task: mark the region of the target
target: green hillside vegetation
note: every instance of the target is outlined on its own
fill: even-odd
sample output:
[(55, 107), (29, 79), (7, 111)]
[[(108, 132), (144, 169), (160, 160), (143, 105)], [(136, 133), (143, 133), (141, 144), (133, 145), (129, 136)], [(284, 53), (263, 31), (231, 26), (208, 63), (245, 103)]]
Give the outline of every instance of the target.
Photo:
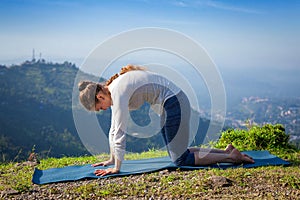
[[(26, 159), (33, 147), (43, 155), (53, 156), (72, 155), (82, 155), (88, 153), (80, 142), (72, 119), (71, 104), (71, 98), (75, 75), (79, 71), (76, 67), (70, 63), (57, 64), (40, 62), (27, 62), (23, 64), (9, 67), (0, 66), (0, 82), (1, 86), (0, 91), (0, 124), (0, 147), (1, 153), (0, 162), (9, 161), (14, 159), (19, 160)], [(82, 74), (83, 78), (89, 76)]]
[[(294, 146), (283, 143), (273, 143), (269, 145), (270, 141), (286, 140), (286, 137), (281, 135), (283, 131), (280, 125), (268, 125), (261, 127), (252, 127), (246, 131), (235, 130), (223, 132), (221, 138), (215, 146), (222, 146), (226, 139), (236, 145), (239, 148), (253, 150), (265, 149), (271, 152), (276, 152), (282, 158), (291, 162), (291, 166), (286, 167), (278, 166), (273, 166), (253, 168), (247, 169), (243, 168), (222, 170), (220, 169), (196, 170), (192, 171), (163, 171), (152, 173), (132, 176), (103, 179), (84, 180), (75, 182), (51, 184), (39, 186), (31, 184), (31, 178), (33, 173), (34, 167), (24, 163), (9, 163), (0, 165), (1, 173), (1, 180), (0, 184), (1, 196), (4, 199), (87, 199), (148, 199), (152, 198), (157, 199), (245, 199), (297, 199), (300, 194), (300, 152)], [(43, 169), (73, 165), (81, 165), (96, 162), (110, 158), (108, 154), (102, 154), (98, 156), (68, 157), (42, 159), (37, 167)], [(125, 159), (139, 159), (166, 156), (167, 152), (154, 150), (137, 154), (127, 154)], [(253, 132), (260, 133), (265, 131), (273, 133), (259, 139)], [(274, 139), (270, 140), (269, 135)], [(251, 144), (259, 144), (254, 146)], [(267, 144), (263, 148), (263, 144)]]
[[(43, 61), (27, 61), (22, 64), (8, 67), (4, 66), (0, 66), (0, 137), (0, 162), (4, 162), (26, 160), (34, 147), (41, 157), (52, 157), (75, 156), (89, 155), (89, 153), (83, 145), (80, 140), (74, 124), (72, 112), (72, 92), (73, 88), (76, 75), (78, 74), (78, 80), (91, 80), (102, 81), (91, 75), (81, 72), (74, 64), (67, 62), (61, 64), (57, 63), (46, 63)], [(128, 136), (127, 139), (127, 150), (133, 152), (142, 152), (151, 149), (156, 149), (163, 147), (161, 135), (157, 134), (154, 136), (146, 139)], [(139, 110), (130, 114), (137, 124), (146, 125), (150, 122), (149, 113), (150, 106), (146, 104)], [(110, 110), (97, 114), (99, 123), (104, 132), (108, 133), (110, 125)], [(203, 141), (203, 136), (209, 126), (209, 121), (205, 119), (200, 119), (198, 133), (193, 144), (199, 144)], [(193, 111), (194, 116), (199, 114)], [(74, 107), (73, 109), (83, 109)], [(134, 145), (138, 143), (142, 145)]]

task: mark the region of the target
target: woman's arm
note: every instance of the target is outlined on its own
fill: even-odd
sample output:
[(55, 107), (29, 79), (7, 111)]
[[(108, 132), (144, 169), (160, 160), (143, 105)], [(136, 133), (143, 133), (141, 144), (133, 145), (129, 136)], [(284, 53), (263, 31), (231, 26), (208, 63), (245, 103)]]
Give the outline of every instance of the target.
[(109, 136), (110, 147), (111, 153), (111, 157), (110, 161), (114, 160), (114, 168), (110, 168), (106, 169), (96, 170), (95, 173), (98, 176), (103, 176), (108, 174), (112, 174), (119, 173), (120, 171), (122, 162), (124, 159), (126, 144), (126, 132), (128, 120), (129, 112), (128, 106), (129, 98), (129, 93), (127, 92), (121, 92), (116, 95), (115, 97), (113, 93), (112, 92), (112, 96), (114, 100), (114, 103), (112, 107), (111, 106), (112, 111), (112, 115), (111, 122), (112, 123)]
[(101, 166), (105, 166), (114, 164), (115, 160), (114, 150), (113, 145), (113, 136), (115, 128), (114, 127), (114, 123), (115, 125), (113, 118), (111, 121), (111, 126), (109, 132), (109, 138), (110, 154), (110, 159), (106, 161), (104, 161), (97, 163), (91, 165), (94, 167)]
[(106, 161), (94, 164), (95, 165), (91, 165), (95, 167), (98, 166), (102, 166), (113, 165), (114, 163), (114, 168), (101, 169), (95, 170), (94, 174), (98, 176), (103, 176), (108, 174), (112, 174), (119, 173), (121, 168), (122, 160), (124, 155), (125, 147), (125, 137), (126, 133), (119, 129), (115, 128), (115, 123), (114, 112), (112, 112), (111, 129), (110, 127), (109, 136), (110, 155), (110, 159)]
[[(120, 172), (121, 165), (124, 158), (125, 150), (125, 145), (126, 133), (121, 130), (119, 128), (117, 132), (113, 134), (113, 145), (111, 145), (111, 159), (108, 161), (107, 161), (100, 163), (102, 166), (106, 166), (106, 162), (109, 164), (115, 164), (114, 168), (100, 169), (94, 171), (95, 175), (99, 176), (103, 176), (109, 174), (115, 174)], [(114, 162), (111, 161), (114, 160)]]

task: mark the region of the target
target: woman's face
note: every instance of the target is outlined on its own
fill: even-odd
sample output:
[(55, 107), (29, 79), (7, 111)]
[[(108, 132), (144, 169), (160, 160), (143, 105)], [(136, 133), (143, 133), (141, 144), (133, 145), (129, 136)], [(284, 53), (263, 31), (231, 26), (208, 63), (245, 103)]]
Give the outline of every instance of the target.
[(111, 106), (112, 104), (112, 102), (110, 96), (107, 94), (102, 93), (104, 92), (99, 92), (96, 96), (98, 100), (98, 102), (96, 102), (95, 109), (96, 111), (105, 110)]

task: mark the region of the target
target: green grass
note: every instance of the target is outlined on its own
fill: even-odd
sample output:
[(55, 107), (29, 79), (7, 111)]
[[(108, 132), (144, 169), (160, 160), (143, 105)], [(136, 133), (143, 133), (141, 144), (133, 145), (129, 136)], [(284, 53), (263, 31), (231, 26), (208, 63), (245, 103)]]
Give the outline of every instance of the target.
[[(34, 169), (34, 167), (29, 166), (25, 166), (21, 164), (11, 162), (6, 164), (0, 164), (0, 173), (1, 171), (0, 189), (1, 191), (12, 188), (13, 189), (20, 192), (24, 192), (29, 191), (32, 187), (31, 179)], [(102, 155), (94, 156), (71, 157), (53, 158), (42, 159), (37, 167), (42, 170), (52, 168), (56, 168), (73, 165), (82, 165), (101, 161), (109, 159), (109, 154), (100, 154)], [(167, 152), (161, 151), (149, 150), (151, 151), (140, 153), (131, 153), (125, 155), (125, 159), (129, 160), (138, 159), (142, 159), (158, 157), (167, 156)]]
[[(170, 172), (166, 171), (152, 173), (133, 176), (102, 179), (98, 179), (76, 182), (79, 184), (72, 184), (67, 188), (62, 184), (51, 184), (39, 186), (31, 183), (34, 167), (19, 165), (15, 163), (1, 164), (0, 167), (1, 174), (0, 187), (1, 192), (13, 189), (20, 194), (30, 194), (34, 188), (43, 188), (47, 195), (68, 195), (75, 198), (100, 198), (109, 199), (115, 197), (121, 198), (138, 197), (160, 197), (168, 199), (193, 198), (201, 197), (210, 198), (230, 198), (235, 197), (242, 198), (246, 197), (261, 198), (271, 198), (275, 196), (284, 199), (288, 191), (290, 197), (297, 197), (294, 195), (300, 195), (300, 174), (299, 170), (300, 156), (300, 152), (289, 153), (285, 154), (281, 151), (281, 157), (290, 159), (293, 163), (290, 167), (274, 166), (261, 167), (248, 169), (243, 168), (222, 170), (216, 169), (185, 171), (178, 170)], [(37, 167), (43, 169), (73, 165), (79, 165), (98, 162), (98, 161), (108, 159), (109, 155), (103, 154), (96, 157), (94, 156), (53, 158), (43, 159)], [(125, 159), (139, 159), (166, 156), (166, 152), (153, 150), (139, 154), (127, 154)], [(208, 179), (213, 175), (225, 177), (233, 181), (233, 185), (228, 187), (215, 187)], [(2, 194), (2, 198), (14, 197), (13, 195), (3, 196)]]

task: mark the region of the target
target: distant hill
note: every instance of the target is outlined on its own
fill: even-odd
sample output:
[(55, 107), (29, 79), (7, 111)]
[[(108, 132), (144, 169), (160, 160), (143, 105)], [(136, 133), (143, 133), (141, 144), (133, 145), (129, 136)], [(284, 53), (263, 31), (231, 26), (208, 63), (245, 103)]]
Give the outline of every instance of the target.
[(71, 98), (74, 78), (79, 69), (70, 63), (66, 62), (62, 64), (38, 62), (28, 62), (22, 63), (24, 64), (8, 67), (1, 66), (0, 71), (0, 113), (0, 144), (1, 156), (0, 160), (24, 159), (33, 148), (38, 152), (44, 155), (51, 156), (74, 155), (84, 154), (88, 153), (80, 142), (76, 132), (72, 118), (71, 105)]
[[(77, 156), (84, 155), (89, 153), (83, 145), (80, 140), (75, 127), (72, 114), (72, 92), (76, 74), (80, 74), (80, 80), (95, 80), (95, 77), (82, 72), (73, 64), (68, 62), (60, 63), (47, 63), (43, 61), (27, 61), (21, 64), (8, 67), (4, 66), (0, 66), (0, 156), (0, 162), (15, 160), (22, 160), (27, 158), (30, 152), (34, 150), (39, 153), (41, 157)], [(133, 137), (127, 137), (127, 148), (131, 151), (139, 152), (158, 147), (162, 141), (158, 133), (156, 136), (149, 139), (141, 139)], [(98, 113), (100, 126), (108, 133), (110, 125), (110, 111)], [(209, 124), (209, 120), (200, 119), (198, 133), (193, 144), (198, 144), (203, 141), (203, 137), (201, 133), (206, 132)], [(141, 111), (134, 113), (136, 120), (146, 123), (148, 118), (143, 114), (148, 108), (146, 104)], [(194, 111), (193, 114), (198, 115)]]

